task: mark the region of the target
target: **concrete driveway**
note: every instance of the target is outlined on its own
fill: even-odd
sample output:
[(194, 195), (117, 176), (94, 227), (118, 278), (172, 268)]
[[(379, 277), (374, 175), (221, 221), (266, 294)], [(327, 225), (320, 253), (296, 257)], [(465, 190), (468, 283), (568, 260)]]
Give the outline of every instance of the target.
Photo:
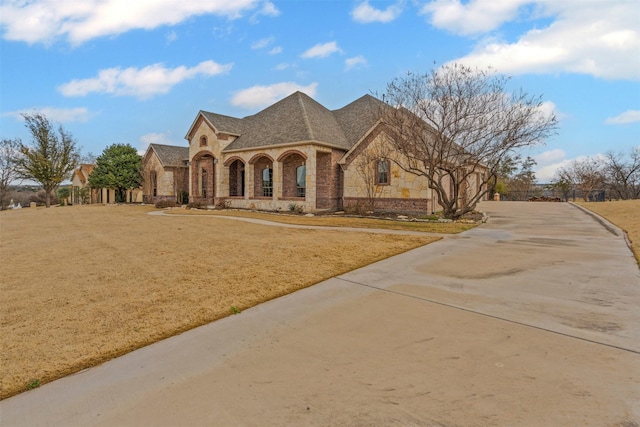
[(480, 206), (490, 217), (487, 225), (369, 266), (139, 350), (112, 361), (0, 402), (1, 426), (115, 426), (267, 425), (428, 426), (537, 426), (560, 425), (637, 426), (640, 422), (640, 271), (620, 231), (567, 203), (497, 203)]

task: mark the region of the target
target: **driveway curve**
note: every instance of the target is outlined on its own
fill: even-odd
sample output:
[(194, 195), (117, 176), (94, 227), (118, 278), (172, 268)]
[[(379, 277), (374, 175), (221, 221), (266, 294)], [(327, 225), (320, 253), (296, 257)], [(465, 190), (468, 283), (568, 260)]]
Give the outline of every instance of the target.
[(578, 208), (567, 203), (492, 203), (480, 206), (489, 216), (488, 224), (371, 265), (141, 349), (107, 363), (0, 402), (0, 423), (4, 426), (72, 425), (85, 426), (265, 425), (428, 426), (539, 426), (543, 425), (632, 426), (640, 424), (640, 272), (623, 236)]

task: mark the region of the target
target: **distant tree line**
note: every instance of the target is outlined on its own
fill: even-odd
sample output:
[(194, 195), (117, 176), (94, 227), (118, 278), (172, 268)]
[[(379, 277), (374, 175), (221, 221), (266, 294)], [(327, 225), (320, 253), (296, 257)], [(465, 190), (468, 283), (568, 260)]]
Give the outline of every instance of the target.
[[(70, 199), (73, 189), (60, 185), (71, 178), (71, 174), (81, 161), (88, 163), (97, 162), (97, 167), (88, 179), (92, 188), (106, 188), (115, 190), (117, 202), (124, 201), (126, 190), (136, 189), (142, 184), (141, 157), (129, 144), (114, 144), (106, 148), (102, 154), (96, 158), (92, 154), (82, 157), (73, 136), (61, 126), (55, 127), (44, 114), (36, 112), (22, 115), (31, 138), (29, 142), (23, 142), (20, 138), (13, 139), (1, 138), (0, 143), (0, 209), (6, 209), (12, 199), (24, 205), (33, 202), (49, 207), (56, 202)], [(29, 186), (15, 185), (22, 180), (37, 182), (43, 190), (37, 191)], [(86, 193), (81, 197), (86, 198)]]
[(628, 153), (609, 151), (603, 156), (577, 159), (558, 169), (552, 183), (553, 190), (561, 197), (566, 200), (577, 196), (586, 201), (591, 201), (607, 199), (640, 199), (640, 146), (631, 149)]

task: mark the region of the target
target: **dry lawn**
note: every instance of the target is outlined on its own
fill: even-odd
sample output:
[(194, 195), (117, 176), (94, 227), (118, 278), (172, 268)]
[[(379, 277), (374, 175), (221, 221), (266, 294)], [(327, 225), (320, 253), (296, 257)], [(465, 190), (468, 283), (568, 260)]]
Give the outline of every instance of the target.
[(191, 218), (147, 215), (154, 208), (141, 206), (75, 206), (69, 207), (26, 209), (0, 212), (1, 305), (0, 310), (0, 398), (11, 396), (39, 383), (45, 383), (173, 335), (231, 314), (232, 306), (240, 310), (311, 285), (333, 276), (437, 240), (434, 236), (405, 236), (323, 230), (301, 230), (259, 225), (219, 218), (195, 216)]
[(468, 230), (475, 227), (478, 223), (468, 222), (458, 222), (442, 223), (422, 221), (399, 221), (380, 218), (347, 217), (336, 215), (326, 215), (309, 217), (292, 214), (273, 213), (244, 210), (200, 210), (170, 209), (165, 213), (177, 215), (200, 215), (231, 216), (258, 219), (289, 224), (317, 226), (371, 228), (393, 230), (401, 230), (451, 234)]
[(639, 266), (640, 266), (640, 200), (619, 200), (621, 201), (601, 202), (576, 202), (580, 205), (605, 218), (625, 231), (631, 243), (632, 249)]

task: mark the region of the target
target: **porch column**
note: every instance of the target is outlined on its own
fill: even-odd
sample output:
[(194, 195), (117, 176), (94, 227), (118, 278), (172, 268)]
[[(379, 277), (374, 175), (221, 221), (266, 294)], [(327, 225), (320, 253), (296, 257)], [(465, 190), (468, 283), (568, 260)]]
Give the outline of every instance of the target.
[(283, 192), (282, 183), (282, 165), (280, 161), (274, 160), (272, 165), (273, 171), (273, 175), (272, 180), (273, 190), (272, 199), (277, 200), (283, 197), (282, 190)]
[(255, 165), (247, 162), (245, 165), (245, 180), (244, 199), (249, 200), (247, 199), (253, 198), (254, 192), (254, 183), (255, 169)]

